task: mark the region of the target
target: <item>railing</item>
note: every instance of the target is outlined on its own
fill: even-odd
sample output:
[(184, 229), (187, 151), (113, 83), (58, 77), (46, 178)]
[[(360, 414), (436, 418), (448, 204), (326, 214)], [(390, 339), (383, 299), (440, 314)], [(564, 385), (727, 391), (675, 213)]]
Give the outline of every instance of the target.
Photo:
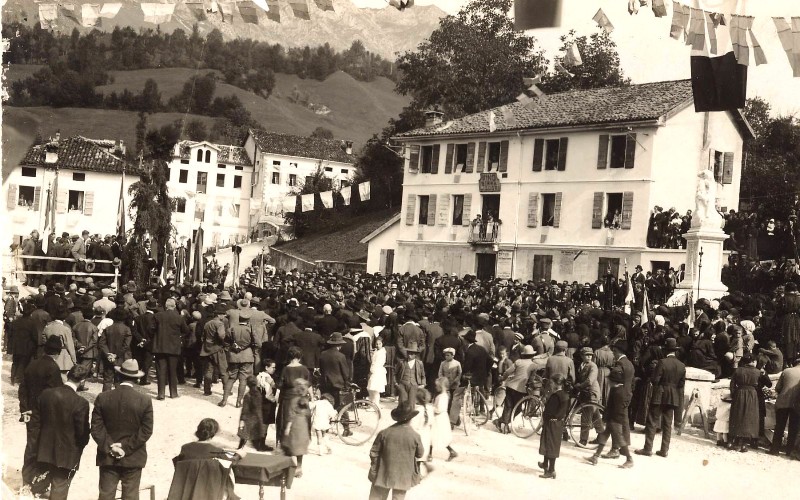
[(499, 233), (501, 225), (499, 222), (483, 222), (479, 223), (472, 223), (470, 226), (470, 231), (468, 237), (468, 242), (475, 245), (486, 244), (495, 244), (499, 239), (500, 235)]
[[(114, 277), (114, 283), (113, 288), (118, 289), (119, 277), (119, 261), (104, 260), (98, 259), (85, 259), (83, 264), (73, 271), (45, 271), (25, 269), (26, 262), (30, 263), (34, 261), (60, 261), (74, 264), (79, 262), (72, 258), (41, 256), (23, 255), (18, 251), (14, 251), (16, 252), (3, 254), (3, 276), (10, 279), (8, 280), (9, 284), (16, 284), (24, 282), (27, 277), (39, 275), (44, 276), (92, 277)], [(97, 264), (109, 264), (113, 266), (113, 273), (91, 272), (86, 272), (87, 267), (93, 270)]]

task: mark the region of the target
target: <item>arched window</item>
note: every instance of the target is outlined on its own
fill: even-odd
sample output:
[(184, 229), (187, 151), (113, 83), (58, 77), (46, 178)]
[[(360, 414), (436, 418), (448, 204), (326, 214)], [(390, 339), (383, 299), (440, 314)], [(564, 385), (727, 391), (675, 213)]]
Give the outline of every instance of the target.
[(211, 154), (210, 150), (206, 150), (205, 155), (205, 161), (206, 163), (210, 163), (211, 161)]
[(198, 162), (202, 162), (203, 157), (203, 153), (202, 149), (198, 149), (197, 152), (197, 160)]

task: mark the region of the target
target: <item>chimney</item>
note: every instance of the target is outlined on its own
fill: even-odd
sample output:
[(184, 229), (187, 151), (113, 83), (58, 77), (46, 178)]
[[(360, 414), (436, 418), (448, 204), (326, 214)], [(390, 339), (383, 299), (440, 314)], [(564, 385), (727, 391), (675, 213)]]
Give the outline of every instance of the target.
[(120, 156), (124, 156), (126, 152), (126, 148), (122, 139), (120, 139), (119, 142), (118, 148), (120, 152)]
[(438, 125), (442, 123), (443, 113), (436, 107), (430, 107), (425, 112), (425, 126), (426, 128)]
[(352, 155), (353, 153), (353, 142), (351, 141), (345, 141), (344, 144), (344, 149), (347, 155)]
[(58, 160), (58, 155), (60, 134), (61, 133), (57, 132), (55, 138), (53, 139), (44, 146), (45, 152), (45, 164), (55, 164)]

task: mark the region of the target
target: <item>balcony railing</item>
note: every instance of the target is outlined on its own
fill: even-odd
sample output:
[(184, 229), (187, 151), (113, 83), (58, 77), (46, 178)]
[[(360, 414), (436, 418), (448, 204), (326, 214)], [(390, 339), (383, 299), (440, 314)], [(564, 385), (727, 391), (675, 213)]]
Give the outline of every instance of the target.
[(471, 223), (468, 239), (468, 242), (473, 245), (490, 244), (496, 243), (499, 239), (500, 235), (499, 233), (501, 225), (499, 222), (483, 222), (479, 223)]

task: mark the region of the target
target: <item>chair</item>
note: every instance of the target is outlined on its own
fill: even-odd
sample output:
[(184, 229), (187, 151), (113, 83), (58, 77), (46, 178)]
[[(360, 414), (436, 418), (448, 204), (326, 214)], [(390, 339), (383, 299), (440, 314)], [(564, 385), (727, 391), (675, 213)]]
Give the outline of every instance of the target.
[[(150, 500), (155, 500), (155, 486), (151, 484), (147, 484), (141, 485), (140, 483), (139, 492), (149, 490), (149, 494)], [(117, 492), (120, 496), (114, 498), (121, 499), (121, 482), (117, 487)]]

